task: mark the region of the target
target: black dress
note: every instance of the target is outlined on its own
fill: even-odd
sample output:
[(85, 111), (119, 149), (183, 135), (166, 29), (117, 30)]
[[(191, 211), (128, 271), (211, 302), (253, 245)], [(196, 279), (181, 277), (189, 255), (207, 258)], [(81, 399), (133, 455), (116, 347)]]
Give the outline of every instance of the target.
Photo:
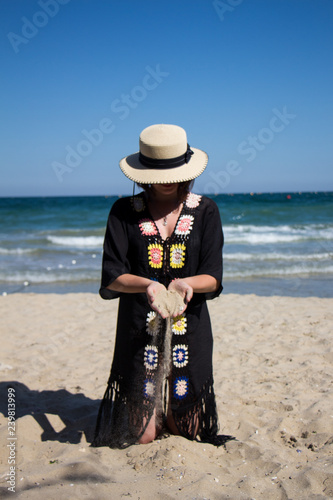
[[(172, 235), (164, 241), (148, 210), (144, 193), (134, 197), (122, 198), (115, 202), (109, 215), (105, 237), (100, 295), (105, 299), (120, 298), (119, 303), (116, 338), (113, 362), (107, 388), (99, 410), (93, 446), (125, 447), (138, 441), (151, 417), (155, 408), (165, 418), (167, 404), (171, 404), (172, 415), (180, 434), (189, 439), (199, 437), (200, 441), (222, 444), (224, 436), (217, 436), (218, 423), (213, 385), (212, 364), (213, 337), (206, 300), (216, 297), (222, 292), (222, 286), (214, 293), (195, 293), (185, 312), (174, 319), (164, 320), (151, 309), (144, 293), (117, 293), (106, 288), (119, 276), (128, 273), (158, 281), (167, 287), (173, 279), (205, 274), (211, 275), (222, 283), (222, 257), (223, 235), (219, 212), (215, 202), (208, 198), (191, 193), (187, 196)], [(169, 375), (165, 373), (166, 336), (169, 327)]]

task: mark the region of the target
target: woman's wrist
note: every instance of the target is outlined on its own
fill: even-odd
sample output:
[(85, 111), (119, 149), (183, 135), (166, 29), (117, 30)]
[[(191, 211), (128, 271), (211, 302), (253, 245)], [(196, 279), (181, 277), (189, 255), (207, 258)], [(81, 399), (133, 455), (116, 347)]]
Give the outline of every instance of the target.
[(218, 288), (219, 284), (217, 280), (213, 276), (207, 275), (198, 275), (196, 276), (188, 277), (181, 279), (192, 288), (194, 293), (201, 293), (214, 292)]
[(122, 274), (107, 287), (112, 290), (123, 293), (145, 293), (147, 289), (154, 281), (147, 278), (142, 277), (135, 275), (129, 274)]

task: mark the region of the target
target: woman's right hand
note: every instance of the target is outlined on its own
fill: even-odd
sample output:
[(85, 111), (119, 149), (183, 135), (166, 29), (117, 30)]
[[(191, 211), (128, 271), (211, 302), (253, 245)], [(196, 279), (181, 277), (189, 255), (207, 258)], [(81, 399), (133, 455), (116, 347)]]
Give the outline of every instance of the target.
[(161, 312), (154, 304), (155, 299), (157, 294), (161, 291), (166, 289), (164, 285), (160, 283), (155, 281), (151, 281), (151, 283), (147, 286), (146, 290), (146, 294), (148, 301), (150, 307), (155, 311), (160, 314), (161, 314)]

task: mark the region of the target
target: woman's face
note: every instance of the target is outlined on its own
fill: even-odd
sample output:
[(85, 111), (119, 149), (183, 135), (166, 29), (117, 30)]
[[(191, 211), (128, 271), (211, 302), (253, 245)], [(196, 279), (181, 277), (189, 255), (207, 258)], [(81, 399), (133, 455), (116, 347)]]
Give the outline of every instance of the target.
[(178, 183), (171, 183), (169, 184), (152, 184), (152, 186), (153, 192), (160, 196), (167, 197), (176, 197), (178, 194)]

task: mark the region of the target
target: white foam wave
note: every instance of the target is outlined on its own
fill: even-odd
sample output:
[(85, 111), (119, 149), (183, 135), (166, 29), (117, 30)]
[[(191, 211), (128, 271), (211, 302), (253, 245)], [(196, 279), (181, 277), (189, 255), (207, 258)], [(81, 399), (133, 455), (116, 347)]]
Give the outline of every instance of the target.
[(276, 233), (257, 234), (253, 233), (245, 234), (232, 237), (228, 239), (228, 243), (244, 243), (254, 245), (262, 244), (281, 243), (289, 243), (297, 241), (301, 239), (300, 237), (291, 235), (280, 235)]
[(250, 261), (254, 262), (261, 261), (294, 261), (298, 262), (303, 261), (318, 261), (333, 260), (333, 253), (299, 254), (286, 254), (271, 252), (273, 253), (260, 253), (256, 254), (250, 253), (243, 253), (239, 252), (237, 253), (223, 253), (224, 260), (233, 261)]
[(272, 277), (288, 277), (293, 278), (297, 277), (313, 275), (313, 276), (327, 274), (325, 275), (333, 274), (333, 266), (327, 266), (321, 269), (319, 268), (313, 269), (307, 268), (300, 266), (292, 266), (294, 267), (282, 268), (272, 268), (264, 270), (251, 270), (235, 271), (227, 270), (223, 273), (225, 278), (249, 278)]
[(266, 226), (244, 225), (225, 225), (224, 230), (225, 240), (229, 243), (244, 243), (253, 245), (260, 244), (285, 243), (298, 241), (317, 240), (333, 240), (333, 228), (320, 225), (296, 226)]
[(95, 281), (99, 281), (99, 272), (95, 272), (87, 270), (84, 272), (75, 273), (67, 272), (49, 272), (29, 271), (18, 273), (14, 273), (6, 275), (4, 273), (0, 273), (0, 281), (7, 283), (22, 283), (27, 282), (31, 284), (66, 282), (74, 283), (75, 282), (82, 282), (94, 280)]
[(4, 248), (0, 248), (0, 255), (21, 255), (34, 252), (34, 250), (30, 248), (29, 249), (15, 248), (10, 249)]
[(282, 233), (297, 233), (300, 231), (311, 231), (309, 232), (318, 231), (323, 231), (328, 232), (332, 238), (333, 236), (333, 226), (331, 225), (316, 224), (300, 225), (276, 225), (272, 226), (268, 225), (242, 224), (236, 224), (232, 225), (227, 223), (224, 227), (235, 232), (253, 231), (265, 233), (264, 232), (278, 231)]
[(92, 247), (101, 247), (103, 244), (103, 237), (95, 236), (89, 236), (85, 237), (81, 236), (47, 236), (47, 240), (55, 245), (75, 247), (77, 248)]

